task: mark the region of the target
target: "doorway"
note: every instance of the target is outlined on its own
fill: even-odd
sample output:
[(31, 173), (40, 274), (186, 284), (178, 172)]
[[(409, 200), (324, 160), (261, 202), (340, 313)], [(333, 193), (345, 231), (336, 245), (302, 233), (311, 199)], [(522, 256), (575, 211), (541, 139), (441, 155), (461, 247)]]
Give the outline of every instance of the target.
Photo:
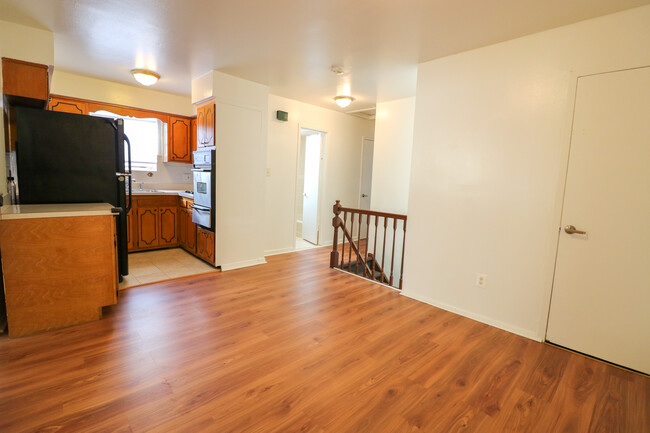
[(650, 149), (650, 124), (647, 117), (650, 110), (650, 67), (582, 77), (578, 78), (571, 143), (552, 296), (546, 337), (548, 341), (619, 365), (650, 374), (650, 288), (647, 271), (650, 260)]
[(300, 128), (300, 143), (297, 176), (296, 217), (296, 249), (302, 249), (317, 246), (319, 242), (320, 226), (319, 227), (320, 193), (322, 181), (322, 168), (326, 132), (304, 128)]

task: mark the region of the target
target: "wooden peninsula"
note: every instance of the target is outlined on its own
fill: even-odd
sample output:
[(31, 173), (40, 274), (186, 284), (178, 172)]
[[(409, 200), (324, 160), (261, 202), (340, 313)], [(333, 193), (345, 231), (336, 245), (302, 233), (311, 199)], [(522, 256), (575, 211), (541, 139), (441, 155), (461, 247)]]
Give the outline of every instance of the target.
[(102, 307), (116, 303), (118, 280), (115, 222), (111, 204), (101, 203), (20, 205), (2, 207), (0, 215), (0, 244), (9, 336), (18, 337), (101, 319)]

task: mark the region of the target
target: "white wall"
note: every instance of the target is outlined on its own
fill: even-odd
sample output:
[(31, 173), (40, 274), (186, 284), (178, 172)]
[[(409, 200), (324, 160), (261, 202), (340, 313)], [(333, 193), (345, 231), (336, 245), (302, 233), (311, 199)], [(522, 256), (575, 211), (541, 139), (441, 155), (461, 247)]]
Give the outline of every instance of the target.
[(136, 84), (130, 85), (94, 78), (65, 71), (56, 68), (53, 74), (50, 92), (54, 94), (128, 106), (180, 115), (191, 116), (196, 114), (195, 108), (192, 104), (190, 96), (173, 94), (155, 90), (155, 85), (151, 89)]
[[(650, 5), (432, 61), (419, 66), (417, 85), (414, 136), (410, 186), (404, 294), (533, 338), (543, 339), (550, 296), (566, 166), (567, 162), (576, 76), (650, 65)], [(475, 287), (476, 272), (487, 274), (487, 289)]]
[(377, 103), (376, 111), (371, 200), (371, 210), (407, 214), (412, 149), (413, 145), (413, 133), (415, 110), (415, 97)]
[[(5, 21), (0, 21), (0, 57), (7, 57), (41, 64), (50, 65), (54, 64), (54, 37), (52, 32), (33, 28)], [(4, 122), (0, 120), (0, 195), (4, 195), (6, 191), (5, 143)], [(0, 64), (0, 89), (2, 89), (2, 69)], [(4, 110), (2, 98), (0, 98), (0, 106)]]
[[(325, 166), (321, 190), (320, 229), (320, 239), (323, 244), (331, 244), (333, 232), (331, 227), (332, 207), (336, 199), (340, 199), (344, 206), (358, 207), (362, 138), (373, 138), (374, 122), (338, 112), (274, 95), (269, 95), (268, 110), (268, 143), (266, 165), (270, 172), (266, 179), (265, 241), (264, 245), (265, 253), (270, 254), (293, 250), (295, 237), (296, 178), (298, 163), (300, 127), (326, 132), (325, 151)], [(289, 112), (289, 119), (286, 123), (276, 120), (276, 110)]]
[(265, 263), (264, 254), (264, 240), (265, 166), (267, 142), (267, 133), (268, 87), (215, 71), (213, 71), (213, 92), (216, 104), (215, 143), (217, 151), (216, 232), (216, 262), (225, 270)]

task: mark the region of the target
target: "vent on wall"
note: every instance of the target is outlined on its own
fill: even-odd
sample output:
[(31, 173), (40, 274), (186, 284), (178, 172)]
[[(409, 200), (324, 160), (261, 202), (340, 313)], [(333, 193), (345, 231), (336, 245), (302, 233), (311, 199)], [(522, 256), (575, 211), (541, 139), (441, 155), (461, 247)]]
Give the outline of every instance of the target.
[(375, 120), (376, 112), (376, 107), (369, 107), (371, 108), (367, 108), (351, 111), (347, 111), (346, 114), (354, 115), (355, 116), (368, 120)]

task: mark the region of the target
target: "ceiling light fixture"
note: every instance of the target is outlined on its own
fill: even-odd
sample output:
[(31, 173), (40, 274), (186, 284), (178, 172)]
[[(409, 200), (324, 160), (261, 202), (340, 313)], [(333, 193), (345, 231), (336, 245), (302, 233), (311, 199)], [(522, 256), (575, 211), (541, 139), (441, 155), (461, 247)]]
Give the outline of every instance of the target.
[(160, 77), (160, 75), (152, 71), (143, 69), (134, 69), (130, 71), (134, 78), (141, 84), (146, 86), (150, 86), (156, 83)]
[(349, 96), (341, 95), (343, 96), (337, 96), (333, 98), (337, 105), (342, 108), (346, 108), (348, 106), (355, 100), (353, 97)]

